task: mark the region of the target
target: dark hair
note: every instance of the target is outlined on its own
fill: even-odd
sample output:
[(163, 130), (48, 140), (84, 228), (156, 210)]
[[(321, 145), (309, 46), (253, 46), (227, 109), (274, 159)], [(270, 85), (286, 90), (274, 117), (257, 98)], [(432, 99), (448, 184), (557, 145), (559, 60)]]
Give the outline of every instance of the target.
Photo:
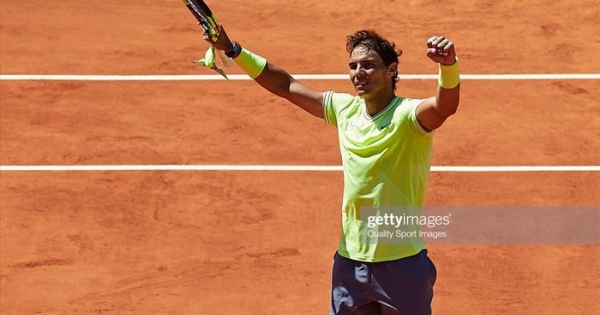
[[(354, 34), (347, 36), (346, 43), (346, 50), (351, 55), (355, 48), (360, 46), (365, 48), (369, 51), (374, 51), (380, 56), (383, 61), (385, 66), (388, 66), (395, 62), (399, 64), (399, 58), (403, 53), (401, 49), (397, 49), (395, 43), (389, 41), (375, 31), (363, 29), (355, 32)], [(398, 73), (392, 79), (395, 91), (396, 86), (395, 85), (398, 80)]]

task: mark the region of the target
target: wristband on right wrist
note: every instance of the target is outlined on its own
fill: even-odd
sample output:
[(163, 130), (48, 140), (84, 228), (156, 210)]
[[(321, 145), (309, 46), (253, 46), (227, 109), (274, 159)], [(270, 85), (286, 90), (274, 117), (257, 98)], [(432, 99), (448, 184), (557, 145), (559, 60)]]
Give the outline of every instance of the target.
[(460, 83), (459, 66), (459, 61), (457, 56), (453, 65), (447, 65), (439, 64), (439, 72), (438, 83), (442, 88), (447, 89), (451, 89), (456, 87)]
[(243, 70), (253, 79), (259, 76), (267, 65), (267, 61), (265, 58), (253, 53), (250, 51), (242, 47), (239, 55), (234, 60), (239, 67)]

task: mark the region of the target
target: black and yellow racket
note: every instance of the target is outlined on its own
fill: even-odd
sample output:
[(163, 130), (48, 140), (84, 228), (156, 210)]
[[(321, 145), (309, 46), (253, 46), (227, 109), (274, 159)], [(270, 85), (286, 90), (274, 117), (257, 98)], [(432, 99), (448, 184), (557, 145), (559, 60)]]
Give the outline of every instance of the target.
[(183, 0), (184, 3), (197, 20), (199, 25), (201, 25), (211, 38), (212, 41), (216, 41), (220, 30), (218, 22), (216, 18), (208, 6), (204, 1), (200, 0)]
[[(212, 42), (216, 42), (219, 36), (220, 28), (218, 21), (206, 3), (202, 0), (183, 0), (183, 2), (194, 16), (199, 24), (204, 30), (205, 34), (207, 34)], [(226, 78), (227, 77), (223, 70), (216, 65), (215, 58), (215, 50), (212, 44), (206, 53), (204, 58), (194, 62), (195, 64), (208, 67), (216, 71)], [(216, 53), (222, 61), (223, 66), (230, 67), (234, 62), (221, 51), (217, 51)]]

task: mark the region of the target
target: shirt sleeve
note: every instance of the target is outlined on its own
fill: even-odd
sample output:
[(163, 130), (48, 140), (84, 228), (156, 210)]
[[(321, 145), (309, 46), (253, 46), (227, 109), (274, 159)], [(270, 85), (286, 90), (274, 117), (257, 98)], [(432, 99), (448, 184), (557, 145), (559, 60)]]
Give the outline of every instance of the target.
[(325, 122), (332, 125), (338, 127), (340, 120), (344, 120), (343, 114), (345, 110), (351, 107), (356, 98), (355, 96), (345, 93), (337, 93), (332, 91), (328, 91), (324, 93), (322, 108), (323, 110), (324, 118)]
[(323, 110), (324, 118), (325, 122), (332, 125), (337, 126), (337, 117), (333, 102), (333, 96), (334, 92), (332, 91), (328, 91), (324, 93), (322, 108), (323, 106)]
[(426, 99), (406, 99), (408, 109), (408, 113), (407, 118), (410, 123), (411, 128), (413, 132), (419, 135), (430, 137), (436, 132), (434, 131), (426, 131), (418, 120), (416, 115), (417, 107)]

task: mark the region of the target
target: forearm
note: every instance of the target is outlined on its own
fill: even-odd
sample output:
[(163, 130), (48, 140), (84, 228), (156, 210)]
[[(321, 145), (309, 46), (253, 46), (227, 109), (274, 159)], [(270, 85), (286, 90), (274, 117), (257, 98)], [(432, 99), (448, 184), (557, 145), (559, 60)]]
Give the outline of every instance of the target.
[(436, 97), (437, 111), (439, 113), (444, 117), (448, 117), (454, 114), (457, 110), (459, 105), (460, 97), (460, 85), (450, 89), (446, 89), (438, 85)]
[(240, 54), (234, 58), (234, 60), (238, 66), (260, 85), (267, 90), (272, 93), (282, 97), (287, 97), (290, 91), (290, 87), (294, 81), (293, 77), (283, 69), (269, 62), (264, 58), (242, 47)]
[(459, 105), (460, 97), (460, 78), (458, 70), (458, 58), (453, 65), (439, 65), (439, 76), (436, 97), (436, 109), (442, 116), (447, 117), (451, 116), (456, 112)]
[(271, 63), (267, 62), (266, 66), (262, 72), (254, 79), (259, 85), (275, 95), (286, 98), (289, 98), (292, 84), (295, 81), (292, 76), (283, 69), (276, 65)]
[(280, 67), (268, 62), (265, 58), (246, 49), (234, 41), (231, 41), (224, 28), (221, 28), (221, 32), (216, 42), (210, 41), (213, 46), (217, 49), (225, 52), (228, 57), (233, 59), (239, 67), (262, 87), (272, 93), (278, 96), (286, 99), (313, 115), (317, 117), (323, 118), (323, 112), (322, 108), (323, 98), (323, 92), (316, 91), (302, 84), (296, 80), (288, 73)]
[(323, 93), (312, 89), (302, 84), (296, 80), (286, 71), (275, 64), (267, 62), (266, 59), (243, 48), (239, 55), (234, 58), (235, 63), (239, 66), (253, 79), (262, 87), (273, 94), (286, 99), (311, 114), (317, 117), (323, 118), (322, 104), (323, 100)]

